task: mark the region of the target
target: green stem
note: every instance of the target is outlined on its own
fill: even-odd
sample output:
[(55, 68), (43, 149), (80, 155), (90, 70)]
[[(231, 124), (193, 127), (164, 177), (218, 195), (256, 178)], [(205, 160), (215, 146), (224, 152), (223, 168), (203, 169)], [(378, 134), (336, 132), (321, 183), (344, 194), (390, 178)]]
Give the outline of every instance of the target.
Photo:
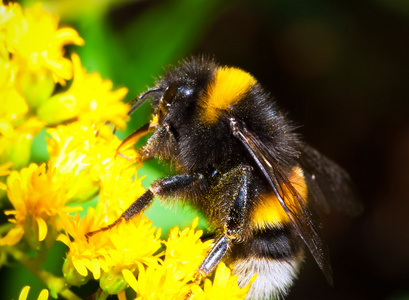
[(106, 292), (104, 292), (104, 291), (100, 289), (97, 293), (96, 295), (96, 299), (99, 300), (106, 300), (110, 295)]
[(9, 246), (4, 248), (9, 253), (35, 276), (45, 283), (51, 294), (51, 296), (56, 297), (58, 294), (67, 299), (82, 300), (70, 290), (67, 288), (66, 282), (64, 278), (55, 276), (45, 270), (38, 268), (37, 260), (32, 258), (23, 252), (13, 247)]

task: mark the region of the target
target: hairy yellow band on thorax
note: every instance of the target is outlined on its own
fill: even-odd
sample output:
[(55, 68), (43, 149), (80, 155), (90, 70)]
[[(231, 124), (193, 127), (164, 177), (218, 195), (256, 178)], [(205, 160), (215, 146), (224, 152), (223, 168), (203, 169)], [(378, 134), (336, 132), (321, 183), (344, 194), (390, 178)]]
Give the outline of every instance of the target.
[(214, 123), (218, 121), (220, 111), (227, 110), (231, 106), (239, 102), (245, 93), (249, 91), (251, 87), (257, 83), (254, 77), (241, 69), (229, 67), (223, 67), (218, 69), (212, 82), (208, 86), (201, 100), (201, 105), (204, 111), (203, 116), (204, 123)]

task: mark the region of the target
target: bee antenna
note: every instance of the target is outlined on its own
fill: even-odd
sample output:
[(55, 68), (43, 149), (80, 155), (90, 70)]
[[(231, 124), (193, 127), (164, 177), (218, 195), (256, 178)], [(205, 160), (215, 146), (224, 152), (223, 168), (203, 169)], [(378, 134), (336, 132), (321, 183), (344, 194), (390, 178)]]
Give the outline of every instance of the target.
[(139, 108), (146, 100), (150, 98), (149, 96), (153, 93), (164, 92), (164, 89), (162, 88), (153, 88), (146, 91), (141, 94), (136, 98), (129, 103), (131, 107), (131, 108), (128, 113), (128, 117), (129, 116)]
[[(131, 107), (127, 114), (129, 116), (133, 114), (147, 99), (149, 99), (150, 94), (153, 93), (164, 92), (164, 89), (162, 88), (153, 88), (146, 91), (141, 94), (136, 98), (129, 102), (129, 104)], [(115, 134), (116, 130), (116, 126), (111, 133)], [(109, 124), (109, 122), (104, 122), (107, 124)]]

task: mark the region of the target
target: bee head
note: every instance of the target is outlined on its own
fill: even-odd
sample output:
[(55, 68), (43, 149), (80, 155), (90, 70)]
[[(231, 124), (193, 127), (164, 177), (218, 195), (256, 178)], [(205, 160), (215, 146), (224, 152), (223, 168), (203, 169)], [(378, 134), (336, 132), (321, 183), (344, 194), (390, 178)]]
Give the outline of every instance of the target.
[(197, 151), (205, 132), (207, 137), (211, 137), (209, 129), (202, 126), (198, 117), (201, 113), (201, 109), (199, 103), (208, 83), (212, 80), (216, 66), (212, 61), (203, 61), (199, 59), (194, 59), (182, 63), (173, 69), (167, 70), (163, 76), (157, 80), (155, 87), (141, 94), (138, 99), (137, 106), (148, 100), (151, 102), (154, 112), (150, 127), (153, 134), (149, 140), (147, 146), (152, 155), (167, 160), (183, 169), (191, 169), (187, 165), (192, 160), (184, 157), (195, 156), (192, 151)]

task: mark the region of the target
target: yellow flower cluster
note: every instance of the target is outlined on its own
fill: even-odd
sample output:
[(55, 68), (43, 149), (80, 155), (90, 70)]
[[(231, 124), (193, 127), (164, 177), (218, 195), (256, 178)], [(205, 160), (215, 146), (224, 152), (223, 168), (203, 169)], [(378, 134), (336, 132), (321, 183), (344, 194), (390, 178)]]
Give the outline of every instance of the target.
[[(125, 290), (130, 286), (136, 293), (136, 299), (184, 299), (190, 297), (201, 299), (243, 299), (251, 285), (239, 289), (236, 278), (223, 263), (218, 267), (213, 281), (206, 279), (201, 283), (196, 277), (196, 270), (208, 251), (212, 241), (201, 242), (202, 231), (196, 229), (199, 219), (195, 219), (191, 227), (180, 231), (178, 227), (172, 229), (167, 240), (161, 240), (161, 231), (152, 226), (152, 222), (141, 215), (120, 223), (87, 239), (85, 234), (113, 223), (145, 190), (137, 177), (136, 152), (133, 148), (121, 149), (121, 155), (117, 155), (121, 142), (113, 133), (108, 123), (121, 129), (126, 127), (128, 107), (122, 101), (127, 92), (126, 87), (113, 91), (112, 81), (102, 79), (99, 74), (88, 74), (81, 64), (80, 58), (74, 53), (69, 59), (64, 54), (64, 45), (83, 45), (84, 41), (73, 28), (59, 28), (58, 18), (48, 13), (38, 4), (31, 9), (23, 10), (19, 4), (4, 4), (0, 2), (0, 122), (0, 199), (5, 192), (12, 209), (4, 211), (9, 217), (9, 224), (0, 228), (0, 256), (14, 258), (42, 280), (47, 288), (40, 293), (38, 299), (47, 299), (49, 294), (55, 298), (79, 299), (68, 287), (85, 285), (90, 279), (99, 281), (103, 298), (110, 294), (117, 294), (120, 299), (126, 299)], [(56, 241), (61, 241), (70, 248), (62, 267), (64, 278), (56, 276), (41, 268), (45, 256)], [(44, 128), (48, 136), (46, 140), (49, 161), (41, 164), (30, 163), (32, 139)], [(81, 218), (78, 212), (83, 209), (82, 203), (97, 197), (97, 207), (88, 209), (86, 216)], [(22, 289), (19, 299), (27, 299), (29, 286)], [(36, 256), (29, 255), (23, 251), (36, 252)], [(71, 81), (69, 88), (65, 87), (67, 81)]]
[[(122, 129), (125, 125), (128, 108), (122, 101), (127, 92), (127, 88), (121, 88), (112, 92), (112, 82), (101, 78), (99, 74), (87, 74), (81, 65), (79, 57), (73, 54), (71, 59), (64, 57), (64, 45), (83, 45), (84, 41), (73, 28), (58, 28), (58, 18), (43, 10), (41, 5), (37, 4), (31, 9), (23, 10), (19, 4), (3, 5), (0, 1), (0, 98), (2, 102), (0, 109), (0, 164), (12, 161), (16, 169), (27, 165), (30, 159), (32, 140), (41, 129), (47, 126), (69, 121), (79, 121), (91, 124), (107, 121)], [(54, 93), (56, 85), (65, 86), (67, 80), (72, 80), (72, 84), (68, 89), (58, 93)]]
[[(91, 145), (95, 141), (98, 130), (103, 131), (103, 121), (109, 121), (120, 128), (125, 126), (128, 107), (121, 101), (128, 90), (124, 88), (112, 92), (112, 82), (102, 80), (98, 74), (89, 74), (82, 68), (79, 57), (74, 54), (71, 60), (64, 56), (64, 46), (69, 44), (80, 45), (85, 43), (73, 28), (58, 28), (58, 18), (43, 10), (39, 3), (31, 9), (23, 10), (19, 4), (4, 5), (0, 1), (0, 98), (2, 102), (0, 109), (0, 164), (0, 176), (8, 175), (10, 166), (17, 170), (22, 168), (20, 172), (12, 171), (7, 180), (7, 197), (15, 209), (5, 212), (13, 217), (10, 221), (16, 225), (0, 240), (0, 245), (14, 245), (20, 241), (23, 235), (32, 249), (39, 249), (41, 241), (56, 239), (58, 215), (80, 209), (67, 206), (69, 202), (78, 202), (78, 199), (88, 200), (97, 190), (96, 168), (103, 168), (114, 155), (115, 150), (120, 141), (113, 137), (109, 130), (99, 142)], [(52, 138), (48, 141), (51, 160), (47, 165), (28, 164), (31, 156), (31, 142), (42, 128), (47, 128)], [(69, 89), (55, 94), (56, 85), (65, 85), (67, 80), (74, 79)], [(48, 127), (72, 120), (70, 125), (62, 125), (52, 129)], [(6, 185), (1, 182), (0, 189), (5, 191)], [(80, 132), (85, 134), (72, 141)]]
[(66, 206), (66, 187), (72, 179), (68, 176), (63, 176), (57, 179), (57, 169), (50, 163), (47, 169), (45, 164), (40, 165), (32, 164), (27, 168), (23, 168), (20, 172), (14, 171), (10, 174), (7, 181), (8, 189), (8, 198), (15, 209), (6, 211), (5, 214), (15, 216), (11, 220), (15, 225), (4, 238), (0, 239), (0, 245), (14, 245), (20, 241), (25, 233), (27, 240), (34, 250), (40, 247), (38, 242), (42, 242), (46, 237), (48, 233), (48, 227), (52, 228), (56, 228), (56, 217), (60, 214), (71, 212), (74, 208)]
[(244, 299), (255, 277), (253, 277), (250, 283), (246, 286), (242, 288), (238, 288), (237, 276), (233, 276), (229, 268), (222, 263), (217, 267), (213, 281), (206, 278), (204, 284), (199, 284), (196, 279), (196, 271), (210, 247), (212, 241), (202, 242), (200, 238), (202, 234), (202, 230), (195, 230), (198, 223), (198, 218), (196, 218), (191, 227), (180, 231), (178, 227), (172, 228), (167, 241), (165, 242), (166, 248), (163, 260), (160, 260), (158, 264), (152, 264), (145, 268), (142, 264), (138, 262), (138, 279), (129, 269), (125, 269), (121, 272), (128, 283), (137, 293), (137, 299), (199, 299), (203, 300), (218, 299)]

